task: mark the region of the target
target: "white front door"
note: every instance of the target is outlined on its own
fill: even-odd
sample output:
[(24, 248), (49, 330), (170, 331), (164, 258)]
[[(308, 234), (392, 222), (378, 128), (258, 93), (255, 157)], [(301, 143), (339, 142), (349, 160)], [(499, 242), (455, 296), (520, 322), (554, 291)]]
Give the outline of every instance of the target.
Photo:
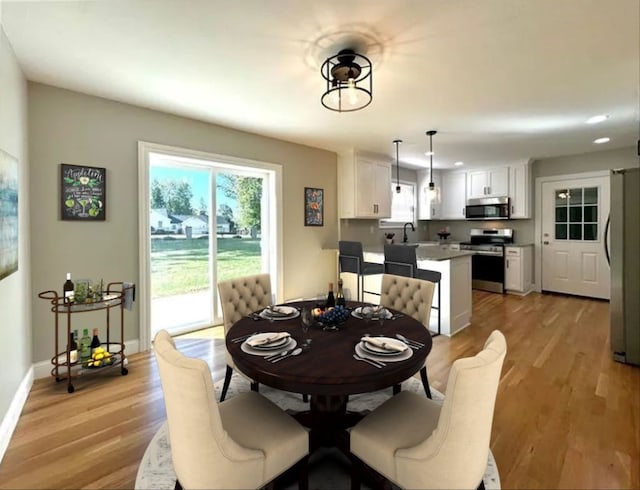
[(610, 298), (610, 273), (606, 261), (603, 242), (604, 228), (609, 211), (609, 176), (544, 182), (542, 188), (542, 290), (605, 299)]

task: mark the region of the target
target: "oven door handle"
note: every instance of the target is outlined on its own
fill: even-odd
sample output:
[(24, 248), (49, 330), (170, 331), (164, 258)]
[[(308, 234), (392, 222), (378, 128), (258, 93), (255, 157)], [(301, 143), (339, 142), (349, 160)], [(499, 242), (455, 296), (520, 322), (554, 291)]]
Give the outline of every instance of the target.
[(504, 256), (503, 252), (482, 251), (475, 250), (471, 250), (474, 254), (479, 255), (492, 256), (496, 256), (500, 257)]

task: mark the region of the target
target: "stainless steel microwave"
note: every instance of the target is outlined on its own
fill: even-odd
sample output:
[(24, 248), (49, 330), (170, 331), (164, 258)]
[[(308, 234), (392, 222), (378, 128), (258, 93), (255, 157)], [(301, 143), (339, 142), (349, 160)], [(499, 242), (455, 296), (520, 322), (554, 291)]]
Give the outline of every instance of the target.
[(510, 219), (510, 206), (508, 197), (495, 197), (493, 198), (480, 198), (467, 200), (467, 203), (465, 209), (465, 217), (469, 220), (489, 220)]

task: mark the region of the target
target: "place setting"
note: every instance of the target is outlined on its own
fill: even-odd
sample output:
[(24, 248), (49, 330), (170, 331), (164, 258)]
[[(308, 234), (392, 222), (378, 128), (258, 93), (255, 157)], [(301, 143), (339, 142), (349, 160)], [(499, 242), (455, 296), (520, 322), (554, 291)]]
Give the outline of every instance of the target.
[(269, 306), (260, 311), (249, 314), (248, 317), (254, 320), (260, 320), (277, 321), (294, 319), (301, 314), (297, 308), (285, 305), (269, 305)]
[(297, 346), (297, 341), (287, 332), (265, 332), (251, 335), (242, 342), (241, 347), (242, 351), (251, 355), (262, 356), (266, 361), (273, 362), (278, 362), (289, 357), (293, 357), (302, 353), (303, 349)]
[(385, 367), (387, 362), (395, 362), (407, 360), (413, 356), (413, 349), (403, 341), (394, 338), (383, 336), (372, 336), (366, 335), (361, 338), (359, 342), (355, 347), (354, 359), (369, 363), (378, 368)]

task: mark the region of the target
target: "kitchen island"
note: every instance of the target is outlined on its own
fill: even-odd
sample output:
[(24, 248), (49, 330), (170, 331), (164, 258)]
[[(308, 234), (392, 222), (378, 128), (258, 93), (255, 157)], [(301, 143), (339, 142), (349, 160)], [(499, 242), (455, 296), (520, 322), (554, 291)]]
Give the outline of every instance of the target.
[[(473, 253), (468, 251), (448, 250), (437, 246), (419, 245), (416, 249), (416, 253), (418, 268), (436, 271), (441, 273), (441, 331), (443, 335), (450, 336), (460, 331), (470, 324), (472, 308), (471, 283), (471, 257)], [(364, 260), (369, 262), (384, 263), (384, 246), (368, 246), (364, 245)], [(381, 287), (381, 275), (365, 276), (365, 290), (379, 292)], [(355, 292), (355, 275), (346, 273), (342, 275), (346, 289)], [(432, 332), (437, 332), (438, 320), (438, 310), (432, 310), (429, 327)], [(375, 304), (379, 304), (380, 296), (365, 293), (364, 300)], [(438, 306), (437, 287), (433, 299), (433, 306)]]

